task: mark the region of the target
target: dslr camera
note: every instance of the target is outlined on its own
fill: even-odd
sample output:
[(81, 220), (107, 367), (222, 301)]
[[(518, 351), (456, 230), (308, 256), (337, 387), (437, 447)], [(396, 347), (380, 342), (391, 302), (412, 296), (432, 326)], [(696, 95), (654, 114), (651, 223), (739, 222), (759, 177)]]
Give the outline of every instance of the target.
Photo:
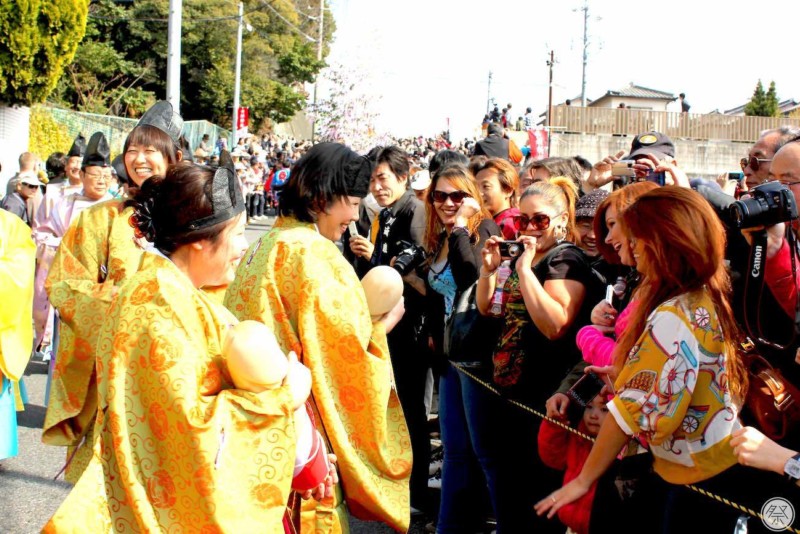
[(753, 188), (750, 192), (751, 198), (734, 202), (729, 207), (729, 219), (736, 228), (751, 228), (757, 226), (773, 226), (778, 223), (787, 222), (798, 218), (798, 213), (794, 195), (788, 187), (778, 182), (768, 182)]
[(403, 277), (423, 263), (426, 258), (425, 250), (421, 247), (408, 241), (400, 241), (397, 245), (400, 250), (397, 255), (393, 266)]

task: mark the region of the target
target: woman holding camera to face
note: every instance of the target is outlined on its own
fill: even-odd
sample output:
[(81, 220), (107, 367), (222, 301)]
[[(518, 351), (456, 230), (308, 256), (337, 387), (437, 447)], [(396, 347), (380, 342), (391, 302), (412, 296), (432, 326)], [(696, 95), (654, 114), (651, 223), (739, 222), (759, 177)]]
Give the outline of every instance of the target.
[[(486, 241), (501, 232), (485, 208), (473, 177), (463, 165), (452, 165), (434, 174), (426, 206), (427, 224), (425, 243), (430, 256), (430, 265), (426, 279), (427, 291), (428, 326), (435, 352), (441, 354), (446, 319), (452, 315), (454, 304), (463, 293), (469, 290), (478, 279), (482, 250)], [(447, 363), (441, 371), (439, 386), (439, 417), (444, 454), (441, 484), (441, 497), (437, 529), (438, 533), (465, 532), (480, 522), (479, 514), (484, 511), (479, 500), (483, 493), (480, 487), (494, 487), (492, 457), (487, 453), (484, 442), (490, 433), (486, 432), (488, 418), (493, 417), (495, 401), (492, 394)], [(488, 375), (490, 361), (476, 361), (477, 357), (451, 353), (448, 358), (458, 361), (475, 373)], [(485, 481), (480, 474), (482, 468)]]
[[(592, 283), (592, 276), (586, 256), (572, 241), (574, 234), (574, 214), (577, 189), (571, 178), (558, 177), (530, 185), (522, 194), (519, 204), (520, 213), (516, 218), (522, 252), (512, 259), (510, 275), (502, 288), (503, 330), (493, 356), (494, 382), (505, 395), (537, 408), (541, 407), (564, 375), (581, 357), (573, 341), (577, 327), (588, 323), (589, 311), (585, 296)], [(498, 531), (547, 531), (557, 526), (550, 522), (537, 520), (530, 505), (540, 488), (558, 482), (561, 474), (541, 464), (537, 452), (538, 419), (508, 403), (504, 403), (495, 415), (497, 429), (494, 435), (501, 453), (497, 458), (497, 486), (502, 492), (496, 498)], [(482, 314), (489, 314), (497, 284), (497, 271), (503, 258), (501, 252), (502, 238), (493, 237), (488, 240), (482, 252), (482, 267), (476, 295), (478, 307)]]
[[(741, 427), (736, 413), (744, 395), (744, 372), (735, 351), (738, 330), (727, 300), (729, 280), (724, 264), (725, 233), (711, 206), (698, 194), (685, 188), (665, 186), (641, 196), (618, 220), (631, 244), (636, 265), (642, 279), (634, 297), (638, 303), (615, 350), (616, 396), (608, 405), (611, 417), (607, 417), (580, 475), (564, 487), (550, 494), (536, 505), (537, 512), (552, 517), (562, 506), (577, 499), (608, 467), (631, 437), (644, 437), (654, 458), (654, 471), (668, 484), (663, 521), (653, 518), (653, 524), (662, 524), (662, 532), (690, 531), (731, 532), (739, 513), (682, 485), (691, 483), (713, 492), (731, 497), (730, 488), (737, 486), (738, 469), (730, 442), (732, 432)], [(690, 513), (702, 509), (702, 514)]]

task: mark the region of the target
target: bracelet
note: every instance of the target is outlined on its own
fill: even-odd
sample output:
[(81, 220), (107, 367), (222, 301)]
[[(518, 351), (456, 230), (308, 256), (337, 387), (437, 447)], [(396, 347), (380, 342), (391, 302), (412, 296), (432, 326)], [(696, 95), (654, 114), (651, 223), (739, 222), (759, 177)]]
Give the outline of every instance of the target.
[(496, 267), (493, 271), (486, 273), (488, 274), (483, 274), (483, 268), (481, 268), (479, 274), (480, 278), (489, 278), (496, 274), (497, 270), (497, 268)]

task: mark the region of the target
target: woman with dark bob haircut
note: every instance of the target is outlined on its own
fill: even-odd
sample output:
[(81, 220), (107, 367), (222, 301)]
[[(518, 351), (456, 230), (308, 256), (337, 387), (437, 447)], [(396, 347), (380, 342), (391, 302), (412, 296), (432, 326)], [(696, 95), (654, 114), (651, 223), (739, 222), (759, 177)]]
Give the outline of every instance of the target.
[(172, 531), (190, 526), (193, 531), (270, 532), (282, 531), (294, 466), (294, 409), (305, 401), (310, 391), (310, 373), (303, 366), (293, 365), (282, 387), (257, 393), (236, 389), (222, 354), (226, 332), (237, 320), (201, 288), (229, 284), (246, 247), (244, 201), (233, 169), (181, 163), (170, 168), (164, 176), (149, 178), (127, 204), (135, 233), (155, 244), (142, 257), (141, 267), (120, 290), (99, 333), (98, 390), (97, 441), (92, 459), (84, 474), (44, 531), (102, 532)]
[[(133, 210), (118, 199), (100, 203), (83, 211), (67, 230), (55, 255), (45, 286), (50, 302), (59, 313), (58, 345), (42, 439), (47, 444), (69, 447), (65, 478), (72, 483), (77, 481), (91, 457), (92, 431), (96, 414), (97, 392), (95, 367), (97, 336), (103, 321), (108, 315), (110, 304), (124, 282), (138, 270), (143, 252), (144, 239), (136, 239), (129, 220)], [(164, 176), (170, 167), (182, 159), (182, 153), (176, 146), (184, 122), (168, 102), (159, 101), (146, 112), (126, 139), (124, 147), (124, 163), (132, 191), (154, 176)]]
[(392, 380), (392, 369), (385, 335), (399, 322), (404, 310), (402, 302), (373, 323), (359, 279), (335, 244), (351, 222), (357, 221), (360, 201), (368, 193), (371, 168), (369, 161), (343, 145), (325, 142), (312, 147), (296, 164), (282, 190), (278, 217), (273, 228), (250, 246), (225, 297), (225, 305), (241, 320), (258, 320), (272, 329), (284, 353), (294, 351), (313, 374), (311, 402), (319, 430), (338, 459), (342, 483), (336, 486), (332, 498), (302, 502), (301, 532), (338, 532), (348, 527), (347, 509), (358, 518), (382, 521), (399, 531), (407, 531), (410, 520), (409, 481), (412, 458), (408, 431)]

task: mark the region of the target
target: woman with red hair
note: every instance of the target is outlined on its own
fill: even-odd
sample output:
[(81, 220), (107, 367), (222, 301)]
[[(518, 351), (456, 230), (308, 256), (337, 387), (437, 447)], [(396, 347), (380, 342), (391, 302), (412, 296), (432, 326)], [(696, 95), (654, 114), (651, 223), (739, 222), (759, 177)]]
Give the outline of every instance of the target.
[[(644, 437), (654, 457), (653, 470), (668, 484), (663, 533), (686, 528), (690, 516), (693, 528), (705, 520), (704, 532), (731, 531), (738, 517), (733, 508), (715, 508), (715, 502), (684, 487), (688, 483), (716, 491), (730, 485), (737, 475), (736, 458), (730, 445), (731, 433), (741, 427), (737, 414), (744, 396), (746, 378), (735, 351), (738, 331), (727, 297), (730, 281), (724, 265), (725, 233), (711, 206), (693, 190), (667, 185), (643, 195), (623, 213), (618, 223), (631, 243), (634, 261), (642, 278), (634, 296), (638, 303), (614, 352), (616, 397), (608, 404), (611, 417), (606, 418), (580, 476), (536, 504), (537, 513), (552, 517), (561, 507), (581, 497), (610, 464), (631, 437)], [(682, 512), (702, 507), (704, 513), (689, 516)]]

